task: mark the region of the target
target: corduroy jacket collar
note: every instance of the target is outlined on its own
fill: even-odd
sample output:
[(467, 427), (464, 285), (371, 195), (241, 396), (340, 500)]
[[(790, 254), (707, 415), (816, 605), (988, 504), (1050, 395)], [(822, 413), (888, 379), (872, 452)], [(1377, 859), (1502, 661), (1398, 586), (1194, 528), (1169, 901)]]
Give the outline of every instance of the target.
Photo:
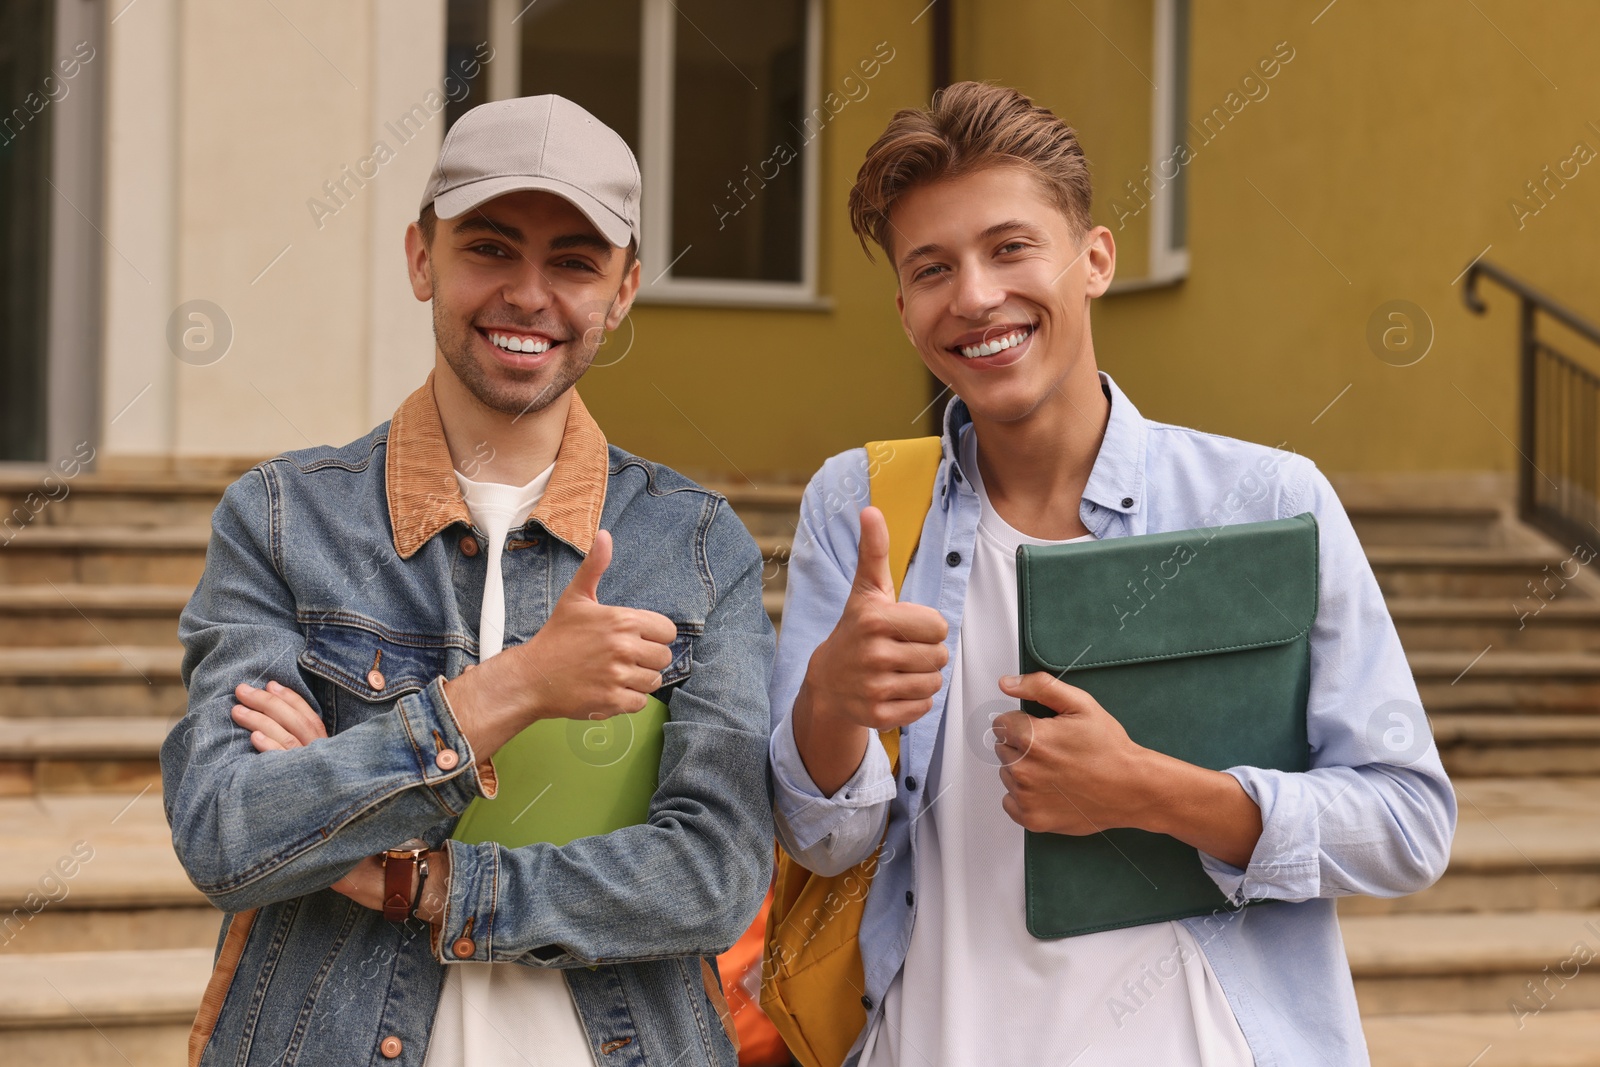
[[(395, 551), (401, 559), (409, 559), (432, 537), (455, 522), (471, 523), (470, 515), (455, 477), (433, 389), (432, 371), (426, 381), (402, 403), (392, 418), (387, 439), (386, 494)], [(546, 494), (529, 517), (586, 556), (597, 532), (604, 502), (609, 468), (607, 441), (575, 390)]]

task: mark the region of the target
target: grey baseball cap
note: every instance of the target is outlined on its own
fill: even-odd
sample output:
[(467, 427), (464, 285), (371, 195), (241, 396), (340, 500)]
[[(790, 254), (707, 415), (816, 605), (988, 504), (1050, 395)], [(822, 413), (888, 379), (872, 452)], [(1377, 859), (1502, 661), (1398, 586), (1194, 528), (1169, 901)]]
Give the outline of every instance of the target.
[(455, 122), (446, 136), (424, 192), (419, 211), (433, 203), (437, 217), (452, 219), (494, 198), (514, 191), (539, 190), (559, 195), (579, 209), (612, 245), (623, 248), (640, 237), (639, 210), (642, 186), (639, 165), (624, 139), (578, 104), (554, 94), (494, 101), (474, 107)]

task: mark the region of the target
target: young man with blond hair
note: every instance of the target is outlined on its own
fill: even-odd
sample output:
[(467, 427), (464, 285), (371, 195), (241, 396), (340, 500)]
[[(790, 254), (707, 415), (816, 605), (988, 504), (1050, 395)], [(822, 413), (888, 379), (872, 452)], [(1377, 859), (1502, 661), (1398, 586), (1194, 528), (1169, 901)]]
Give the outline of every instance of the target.
[[(824, 875), (846, 870), (883, 845), (860, 931), (868, 1022), (846, 1062), (871, 1067), (985, 1063), (1220, 1067), (1241, 1064), (1366, 1064), (1367, 1055), (1333, 904), (1341, 894), (1401, 895), (1427, 887), (1444, 869), (1457, 813), (1403, 651), (1357, 537), (1326, 476), (1303, 456), (1145, 419), (1095, 359), (1089, 307), (1111, 284), (1116, 254), (1111, 232), (1091, 222), (1088, 166), (1071, 127), (1015, 90), (966, 82), (942, 90), (927, 110), (901, 110), (869, 151), (849, 200), (855, 233), (883, 250), (898, 281), (896, 304), (909, 342), (950, 392), (932, 504), (898, 601), (888, 568), (885, 517), (859, 495), (869, 478), (862, 448), (831, 458), (808, 485), (792, 560), (772, 694), (775, 807), (780, 840), (801, 863)], [(1016, 548), (1281, 518), (1313, 512), (1320, 535), (1319, 607), (1311, 632), (1310, 771), (1208, 770), (1139, 746), (1090, 694), (1045, 673), (1017, 677)], [(1124, 826), (1169, 835), (1196, 848), (1205, 870), (1229, 901), (1269, 900), (1257, 907), (1054, 940), (1034, 939), (1024, 925), (1024, 829), (1079, 836)], [(1383, 708), (1407, 708), (1421, 743), (1396, 753), (1373, 741), (1372, 716)], [(901, 729), (896, 775), (877, 732)], [(1026, 699), (1057, 713), (1037, 720), (1015, 709)]]

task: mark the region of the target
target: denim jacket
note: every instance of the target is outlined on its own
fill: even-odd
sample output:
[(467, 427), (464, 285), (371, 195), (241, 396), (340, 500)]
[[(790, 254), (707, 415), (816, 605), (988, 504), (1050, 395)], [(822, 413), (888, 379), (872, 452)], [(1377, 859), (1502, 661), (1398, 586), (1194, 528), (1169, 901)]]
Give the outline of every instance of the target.
[[(562, 969), (597, 1062), (605, 1067), (736, 1063), (716, 1007), (721, 991), (701, 960), (726, 950), (752, 920), (771, 878), (772, 828), (766, 768), (768, 678), (774, 639), (761, 599), (761, 555), (725, 500), (668, 469), (611, 446), (575, 395), (546, 496), (505, 544), (506, 647), (527, 641), (547, 619), (601, 526), (613, 534), (615, 555), (598, 588), (601, 602), (657, 610), (678, 624), (661, 696), (670, 707), (658, 784), (646, 823), (558, 846), (445, 843), (469, 801), (497, 791), (492, 761), (475, 758), (441, 686), (477, 660), (479, 615), (490, 546), (472, 524), (453, 472), (429, 378), (386, 423), (350, 445), (297, 450), (258, 465), (229, 487), (215, 513), (203, 578), (179, 619), (188, 710), (161, 748), (165, 806), (177, 854), (194, 884), (228, 915), (190, 1045), (190, 1062), (211, 1065), (422, 1064), (447, 966), (459, 959)], [(395, 923), (327, 888), (358, 862), (416, 835), (450, 851), (452, 870), (443, 924)], [(230, 716), (235, 685), (272, 679), (294, 688), (321, 714), (329, 737), (289, 751), (257, 752)]]
[[(1110, 403), (1109, 421), (1081, 501), (1080, 518), (1097, 539), (1315, 514), (1319, 538), (1319, 607), (1312, 627), (1308, 727), (1312, 769), (1299, 774), (1242, 766), (1227, 770), (1261, 809), (1264, 830), (1246, 869), (1201, 853), (1202, 866), (1230, 901), (1266, 900), (1270, 903), (1183, 920), (1209, 961), (1260, 1067), (1350, 1066), (1369, 1062), (1333, 899), (1348, 894), (1396, 896), (1424, 889), (1446, 866), (1456, 819), (1456, 799), (1442, 768), (1403, 649), (1362, 546), (1330, 483), (1311, 461), (1283, 450), (1144, 419), (1107, 373), (1099, 374)], [(860, 510), (868, 501), (868, 460), (862, 448), (830, 459), (806, 489), (788, 577), (783, 626), (771, 692), (774, 721), (771, 748), (778, 834), (790, 853), (813, 870), (832, 875), (862, 861), (883, 841), (860, 932), (869, 1028), (905, 958), (915, 917), (917, 823), (931, 803), (928, 777), (948, 693), (951, 665), (931, 711), (902, 731), (898, 781), (875, 734), (854, 777), (825, 799), (807, 774), (794, 740), (790, 712), (812, 653), (837, 622), (856, 568)], [(953, 665), (981, 504), (958, 464), (960, 434), (973, 431), (967, 407), (957, 398), (948, 405), (934, 496), (900, 599), (936, 607), (946, 619)]]

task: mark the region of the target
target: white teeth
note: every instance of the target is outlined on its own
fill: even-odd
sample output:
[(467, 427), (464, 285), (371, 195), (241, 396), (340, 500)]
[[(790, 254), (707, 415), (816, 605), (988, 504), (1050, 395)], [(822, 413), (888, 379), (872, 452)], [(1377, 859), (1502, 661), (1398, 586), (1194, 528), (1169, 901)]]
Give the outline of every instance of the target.
[(551, 342), (541, 340), (537, 341), (531, 338), (521, 338), (492, 332), (489, 336), (492, 343), (508, 351), (521, 353), (536, 354), (546, 351), (551, 347)]
[(967, 358), (980, 358), (993, 355), (1022, 343), (1032, 333), (1032, 327), (1027, 327), (995, 340), (972, 346), (965, 346), (960, 349), (961, 354)]

